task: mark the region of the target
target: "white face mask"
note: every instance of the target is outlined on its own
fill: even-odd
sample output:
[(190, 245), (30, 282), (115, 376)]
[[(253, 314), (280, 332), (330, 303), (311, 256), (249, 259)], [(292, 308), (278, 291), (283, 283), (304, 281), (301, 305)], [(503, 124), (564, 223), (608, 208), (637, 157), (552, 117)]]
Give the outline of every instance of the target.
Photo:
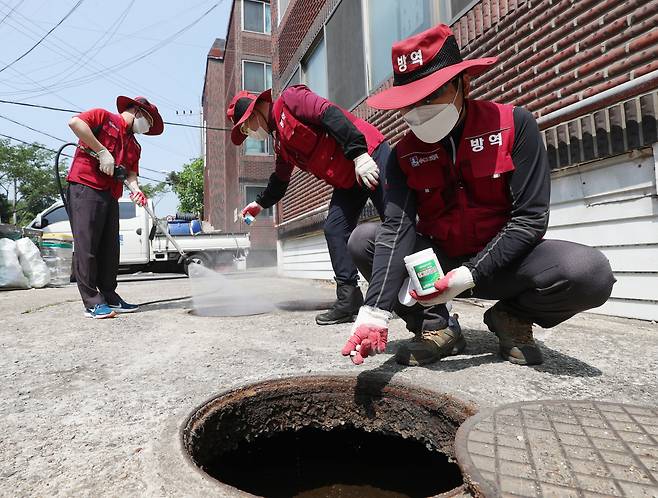
[(436, 143), (448, 135), (458, 122), (460, 113), (454, 104), (461, 85), (461, 80), (451, 104), (429, 104), (416, 107), (411, 110), (404, 115), (403, 119), (417, 138), (426, 143)]
[(267, 140), (269, 137), (269, 133), (265, 130), (264, 129), (259, 127), (256, 131), (249, 129), (247, 133), (249, 137), (258, 140)]
[(148, 120), (144, 115), (134, 118), (132, 129), (134, 134), (142, 134), (148, 132), (150, 128), (150, 125)]

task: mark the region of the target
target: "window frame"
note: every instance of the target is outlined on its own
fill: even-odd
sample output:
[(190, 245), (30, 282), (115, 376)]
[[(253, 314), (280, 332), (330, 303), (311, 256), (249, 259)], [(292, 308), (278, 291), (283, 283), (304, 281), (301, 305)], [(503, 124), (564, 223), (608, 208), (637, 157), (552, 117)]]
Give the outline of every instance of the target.
[[(264, 61), (251, 60), (247, 59), (241, 59), (241, 84), (242, 82), (241, 88), (250, 92), (258, 93), (268, 89), (267, 84), (267, 66), (271, 67), (270, 68), (270, 75), (272, 70), (272, 64), (268, 62)], [(245, 87), (245, 62), (250, 63), (259, 64), (263, 66), (263, 71), (265, 89), (259, 91), (251, 90), (247, 90)]]
[[(270, 19), (271, 17), (271, 2), (263, 0), (242, 0), (242, 9), (241, 15), (242, 19), (241, 28), (242, 31), (250, 33), (254, 33), (269, 36), (271, 36), (271, 20), (270, 23), (270, 32), (265, 31), (266, 21), (265, 22), (266, 15), (265, 10), (265, 4), (270, 5)], [(263, 31), (256, 31), (245, 29), (245, 9), (244, 7), (245, 1), (248, 1), (262, 4), (263, 16)]]
[[(324, 76), (326, 85), (328, 90), (329, 81), (328, 74), (328, 62), (326, 54), (327, 47), (326, 46), (326, 22), (325, 22), (313, 41), (298, 64), (300, 71), (300, 83), (308, 86), (308, 83), (306, 79), (306, 72), (305, 68), (310, 57), (308, 57), (316, 51), (320, 44), (324, 43)], [(289, 80), (289, 82), (294, 74), (294, 70)], [(328, 99), (328, 95), (323, 97), (324, 98)], [(315, 92), (313, 88), (310, 89)]]
[(296, 1), (294, 0), (287, 0), (287, 1), (285, 8), (283, 11), (280, 7), (280, 2), (281, 1), (277, 0), (277, 26), (280, 25), (281, 21), (289, 7), (290, 3)]
[[(372, 78), (371, 57), (372, 53), (371, 42), (371, 33), (369, 20), (370, 16), (370, 10), (369, 6), (371, 0), (361, 0), (362, 4), (362, 11), (364, 39), (365, 63), (366, 69), (365, 73), (366, 81), (366, 90), (369, 95), (380, 87), (392, 77), (393, 73), (392, 66), (389, 75), (374, 86), (372, 83)], [(430, 3), (430, 26), (435, 26), (438, 22), (443, 22), (450, 25), (452, 21), (442, 20), (441, 13), (446, 11), (449, 7), (450, 0), (428, 0)], [(472, 5), (469, 6), (470, 9), (475, 4), (482, 0), (472, 0)]]
[(250, 137), (247, 137), (242, 145), (242, 155), (249, 157), (270, 157), (274, 156), (272, 139), (271, 137), (265, 140), (266, 145), (265, 149), (267, 150), (263, 153), (255, 153), (247, 152), (246, 143)]
[[(267, 184), (257, 183), (253, 183), (249, 182), (242, 185), (243, 187), (242, 192), (243, 194), (244, 206), (253, 201), (248, 201), (247, 196), (247, 187), (257, 188), (261, 193), (267, 186)], [(269, 220), (270, 219), (275, 220), (275, 204), (269, 208), (264, 208), (259, 216)], [(264, 214), (269, 210), (272, 210), (270, 215)]]

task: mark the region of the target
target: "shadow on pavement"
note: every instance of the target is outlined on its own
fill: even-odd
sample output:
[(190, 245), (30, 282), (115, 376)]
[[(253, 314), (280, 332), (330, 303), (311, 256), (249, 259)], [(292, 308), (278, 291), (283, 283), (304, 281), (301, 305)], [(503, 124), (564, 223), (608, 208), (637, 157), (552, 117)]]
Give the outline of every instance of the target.
[(152, 311), (168, 309), (184, 309), (193, 307), (192, 296), (184, 296), (182, 297), (158, 300), (141, 303), (139, 305), (142, 311)]
[[(494, 335), (488, 331), (463, 328), (463, 333), (467, 342), (467, 347), (463, 355), (448, 357), (432, 364), (417, 368), (426, 368), (430, 370), (452, 372), (478, 366), (489, 363), (503, 363), (507, 362), (498, 356), (498, 341)], [(553, 375), (576, 377), (597, 377), (602, 375), (602, 371), (590, 364), (546, 346), (542, 341), (537, 340), (544, 357), (544, 364), (521, 368), (530, 368)], [(387, 351), (394, 355), (400, 345), (406, 342), (406, 340), (389, 341)], [(388, 361), (379, 368), (384, 367), (390, 363)]]

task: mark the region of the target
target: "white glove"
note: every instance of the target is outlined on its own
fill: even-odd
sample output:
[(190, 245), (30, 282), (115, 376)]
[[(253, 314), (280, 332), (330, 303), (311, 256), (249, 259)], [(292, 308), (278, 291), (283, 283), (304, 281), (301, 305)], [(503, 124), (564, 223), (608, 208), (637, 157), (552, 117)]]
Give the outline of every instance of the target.
[(375, 189), (379, 182), (379, 169), (376, 163), (368, 153), (364, 153), (354, 159), (356, 178), (358, 183), (362, 183), (371, 190)]
[(470, 269), (464, 266), (460, 266), (450, 272), (433, 284), (437, 292), (422, 296), (418, 296), (415, 290), (410, 291), (411, 297), (420, 303), (425, 306), (431, 306), (446, 303), (463, 292), (475, 286)]
[(105, 174), (109, 176), (113, 176), (115, 167), (115, 162), (113, 157), (107, 149), (101, 149), (97, 154), (100, 164), (100, 171)]
[(363, 364), (364, 358), (375, 354), (384, 352), (386, 348), (388, 335), (388, 323), (392, 315), (390, 312), (381, 309), (368, 306), (362, 306), (359, 311), (357, 318), (352, 327), (352, 334), (342, 349), (341, 352), (343, 356), (349, 356), (353, 363), (357, 365)]

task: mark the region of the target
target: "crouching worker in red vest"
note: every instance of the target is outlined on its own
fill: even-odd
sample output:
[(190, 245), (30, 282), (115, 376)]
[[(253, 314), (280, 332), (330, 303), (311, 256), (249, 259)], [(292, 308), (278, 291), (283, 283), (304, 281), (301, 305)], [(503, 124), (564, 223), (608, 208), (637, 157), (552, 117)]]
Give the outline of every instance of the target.
[(139, 306), (126, 303), (116, 292), (120, 252), (119, 235), (119, 209), (118, 200), (123, 194), (123, 183), (114, 178), (115, 165), (125, 167), (127, 171), (127, 180), (136, 192), (130, 196), (134, 203), (144, 207), (148, 199), (139, 188), (137, 179), (141, 148), (135, 137), (139, 134), (160, 135), (164, 128), (163, 121), (156, 106), (143, 97), (130, 98), (120, 95), (117, 99), (118, 115), (99, 108), (83, 112), (71, 119), (69, 125), (79, 139), (79, 145), (94, 152), (94, 156), (77, 147), (67, 179), (68, 185), (67, 195), (69, 216), (74, 239), (74, 249), (75, 253), (73, 271), (84, 306), (86, 316), (99, 319), (113, 317), (118, 313), (135, 312)]
[[(599, 250), (571, 242), (543, 239), (549, 220), (550, 176), (545, 147), (532, 114), (521, 107), (468, 99), (470, 79), (495, 64), (496, 58), (462, 60), (457, 44), (449, 27), (442, 24), (393, 45), (394, 86), (368, 99), (368, 105), (380, 109), (397, 109), (411, 130), (396, 144), (386, 170), (385, 188), (387, 199), (384, 223), (360, 225), (348, 241), (354, 261), (371, 285), (343, 352), (359, 365), (367, 355), (386, 349), (388, 321), (394, 309), (417, 336), (400, 347), (395, 356), (400, 364), (423, 365), (464, 350), (465, 341), (458, 327), (449, 327), (445, 302), (462, 295), (499, 301), (484, 313), (484, 324), (498, 337), (501, 356), (513, 363), (525, 365), (541, 364), (543, 355), (533, 338), (532, 323), (548, 329), (587, 309), (599, 306), (608, 299), (615, 281), (608, 261)], [(422, 296), (409, 292), (417, 302), (409, 308), (398, 304), (398, 293), (407, 274), (403, 257), (428, 248), (434, 251), (446, 276), (435, 282), (432, 294)]]
[(314, 175), (334, 187), (324, 228), (325, 235), (337, 285), (337, 299), (329, 311), (315, 316), (319, 326), (353, 321), (364, 300), (357, 283), (359, 274), (347, 248), (347, 242), (369, 197), (383, 220), (383, 195), (380, 180), (391, 150), (383, 136), (375, 127), (312, 92), (304, 84), (287, 88), (273, 103), (270, 89), (258, 95), (242, 91), (235, 95), (226, 114), (234, 124), (231, 137), (234, 144), (240, 145), (248, 136), (260, 140), (273, 136), (276, 156), (276, 167), (264, 191), (241, 211), (243, 215), (257, 216), (263, 208), (269, 208), (283, 198), (295, 166)]

